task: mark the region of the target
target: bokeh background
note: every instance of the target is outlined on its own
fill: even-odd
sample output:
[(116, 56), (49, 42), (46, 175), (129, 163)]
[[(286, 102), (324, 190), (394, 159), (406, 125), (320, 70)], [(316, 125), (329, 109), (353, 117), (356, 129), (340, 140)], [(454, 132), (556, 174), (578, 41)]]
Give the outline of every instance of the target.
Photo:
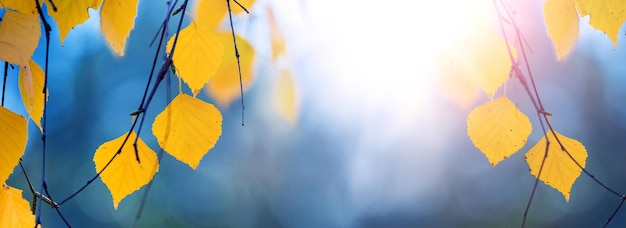
[[(465, 118), (472, 108), (489, 99), (475, 87), (460, 91), (438, 76), (438, 54), (455, 39), (455, 22), (472, 19), (459, 16), (466, 8), (458, 1), (399, 1), (387, 2), (364, 0), (257, 0), (249, 14), (235, 16), (235, 29), (252, 44), (256, 51), (253, 83), (246, 92), (246, 127), (241, 126), (239, 100), (221, 110), (224, 117), (223, 133), (215, 147), (205, 156), (196, 171), (164, 153), (138, 227), (502, 227), (519, 226), (534, 182), (522, 155), (541, 137), (537, 124), (526, 147), (493, 168), (466, 135)], [(85, 184), (96, 172), (92, 158), (98, 145), (127, 132), (132, 120), (128, 114), (137, 108), (145, 86), (155, 48), (149, 45), (166, 12), (166, 1), (140, 1), (138, 17), (123, 58), (115, 57), (108, 48), (99, 30), (98, 13), (92, 10), (92, 19), (74, 29), (61, 47), (57, 31), (52, 32), (49, 87), (47, 182), (53, 198), (63, 199)], [(588, 150), (587, 169), (602, 181), (619, 192), (626, 192), (626, 119), (626, 64), (626, 49), (623, 34), (615, 51), (607, 36), (587, 25), (588, 17), (582, 19), (579, 39), (570, 58), (557, 63), (552, 45), (546, 34), (542, 16), (542, 1), (510, 1), (520, 19), (519, 23), (533, 51), (529, 55), (544, 105), (553, 114), (552, 123), (562, 133), (582, 142)], [(620, 201), (583, 174), (572, 188), (570, 201), (566, 202), (561, 194), (547, 185), (539, 184), (528, 218), (528, 227), (601, 227)], [(99, 179), (60, 209), (74, 227), (130, 227), (135, 219), (145, 187), (124, 199), (117, 210), (113, 209), (110, 193)], [(295, 126), (281, 117), (275, 107), (272, 95), (281, 67), (290, 70), (297, 86), (299, 114)], [(24, 157), (26, 171), (39, 184), (41, 172), (41, 144), (39, 131), (31, 121), (28, 149)], [(288, 57), (279, 65), (272, 63), (267, 8), (272, 8), (285, 39)], [(156, 151), (159, 147), (150, 131), (152, 119), (166, 104), (166, 86), (162, 86), (149, 110), (141, 137)], [(506, 82), (507, 94), (530, 118), (534, 125), (538, 122), (523, 88), (518, 82)], [(16, 70), (10, 70), (6, 107), (26, 115), (17, 88)], [(44, 205), (42, 219), (45, 227), (64, 227), (54, 210)], [(7, 184), (23, 189), (25, 199), (32, 197), (21, 173), (17, 168)], [(614, 228), (626, 226), (626, 210), (621, 210), (611, 224)], [(34, 59), (43, 65), (43, 49), (41, 44)], [(170, 90), (178, 92), (178, 84), (174, 78)], [(212, 103), (213, 99), (204, 93), (199, 97)]]

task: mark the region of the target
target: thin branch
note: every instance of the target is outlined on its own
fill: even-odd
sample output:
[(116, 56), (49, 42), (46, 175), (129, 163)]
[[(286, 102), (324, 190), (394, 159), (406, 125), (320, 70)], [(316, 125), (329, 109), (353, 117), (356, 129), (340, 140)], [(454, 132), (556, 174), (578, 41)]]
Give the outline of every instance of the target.
[[(241, 125), (244, 126), (245, 124), (245, 106), (244, 102), (243, 85), (242, 77), (240, 60), (240, 56), (237, 45), (236, 37), (233, 24), (231, 8), (230, 4), (230, 0), (226, 0), (228, 9), (230, 26), (231, 28), (231, 34), (232, 34), (235, 53), (235, 56), (237, 60), (238, 71), (239, 75), (240, 92), (241, 100), (241, 105), (242, 109), (241, 116)], [(246, 12), (248, 12), (247, 9)]]
[(8, 62), (5, 61), (4, 66), (3, 83), (1, 99), (1, 106), (5, 106), (4, 105), (5, 96), (6, 86), (8, 71)]
[(626, 199), (626, 195), (623, 195), (620, 200), (620, 202), (616, 209), (614, 211), (611, 215), (607, 220), (603, 226), (603, 227), (607, 227), (613, 218), (617, 213), (619, 211), (623, 204)]
[[(245, 8), (247, 7), (245, 7), (236, 0), (233, 0), (236, 4), (248, 14), (249, 14), (249, 11)], [(230, 12), (230, 6), (229, 8), (229, 14)]]

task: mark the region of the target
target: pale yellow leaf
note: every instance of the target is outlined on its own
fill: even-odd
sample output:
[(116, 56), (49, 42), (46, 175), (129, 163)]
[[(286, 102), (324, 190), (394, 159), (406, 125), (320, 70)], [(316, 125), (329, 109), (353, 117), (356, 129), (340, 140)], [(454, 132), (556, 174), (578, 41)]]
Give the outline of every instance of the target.
[[(46, 0), (48, 7), (48, 14), (52, 17), (57, 24), (59, 29), (60, 37), (61, 44), (63, 44), (65, 38), (68, 33), (76, 26), (85, 22), (89, 17), (88, 8), (97, 9), (102, 1), (103, 0), (53, 0), (57, 8), (57, 11), (54, 11), (49, 2), (49, 0)], [(104, 2), (112, 1), (108, 0)], [(33, 1), (27, 0), (31, 2)]]
[(18, 164), (20, 158), (24, 153), (27, 141), (27, 122), (25, 118), (12, 112), (4, 107), (0, 107), (0, 183), (5, 183), (8, 178)]
[[(215, 74), (211, 79), (207, 85), (209, 95), (215, 99), (220, 107), (228, 107), (231, 102), (240, 96), (241, 93), (240, 88), (239, 74), (232, 36), (231, 32), (221, 32), (216, 35), (225, 48), (225, 53), (223, 57), (222, 63)], [(236, 36), (238, 49), (240, 54), (241, 71), (243, 90), (246, 91), (252, 83), (254, 78), (253, 65), (255, 57), (255, 50), (245, 39), (239, 36)]]
[(617, 46), (617, 40), (619, 35), (619, 31), (626, 19), (626, 0), (608, 0), (604, 1), (592, 0), (577, 0), (577, 4), (579, 12), (582, 16), (590, 15), (589, 23), (592, 27), (605, 33), (611, 40), (615, 49)]
[(137, 12), (138, 0), (105, 0), (102, 5), (101, 11), (100, 13), (101, 19), (100, 23), (102, 31), (109, 45), (118, 56), (123, 56), (125, 51), (125, 47), (127, 39), (134, 27), (134, 23)]
[(284, 55), (286, 50), (285, 43), (284, 35), (278, 26), (272, 8), (268, 8), (268, 18), (270, 30), (270, 36), (272, 47), (272, 60), (276, 61), (277, 60), (279, 56)]
[[(567, 154), (566, 152), (562, 150), (555, 137), (551, 132), (548, 132), (549, 145), (546, 158), (546, 137), (545, 136), (534, 146), (528, 151), (525, 157), (530, 168), (530, 172), (533, 176), (537, 177), (540, 167), (545, 156), (545, 162), (544, 162), (542, 171), (539, 177), (540, 180), (562, 193), (566, 201), (569, 201), (571, 188), (576, 180), (580, 175), (582, 170)], [(577, 163), (584, 168), (586, 164), (587, 152), (583, 144), (576, 140), (566, 137), (555, 131), (556, 135), (563, 146)]]
[(274, 91), (274, 106), (277, 111), (286, 121), (292, 125), (292, 126), (296, 124), (299, 110), (299, 105), (298, 92), (291, 72), (287, 70), (283, 70), (280, 75), (276, 84)]
[[(227, 16), (228, 8), (227, 2), (223, 0), (198, 0), (194, 8), (193, 14), (197, 22), (205, 28), (210, 30), (214, 30), (225, 17)], [(230, 4), (233, 15), (238, 14), (245, 11), (234, 2), (235, 1), (230, 0)], [(250, 7), (254, 4), (255, 0), (238, 0), (239, 3), (247, 9), (250, 10)]]
[[(221, 64), (224, 53), (224, 47), (218, 38), (212, 33), (196, 24), (193, 20), (188, 26), (180, 31), (175, 52), (173, 56), (173, 62), (176, 68), (177, 73), (189, 86), (195, 96), (211, 78), (215, 73)], [(175, 34), (168, 40), (166, 51), (169, 53), (173, 44)]]
[[(35, 123), (39, 128), (42, 132), (41, 119), (43, 115), (44, 103), (44, 99), (43, 92), (45, 76), (43, 71), (37, 63), (32, 60), (30, 60), (28, 65), (21, 66), (20, 70), (19, 79), (19, 84), (21, 96), (25, 107), (30, 117)], [(47, 94), (46, 99), (47, 101)]]
[(18, 65), (27, 65), (38, 45), (41, 34), (39, 15), (27, 13), (28, 14), (9, 11), (5, 11), (4, 16), (0, 25), (0, 59)]
[(525, 145), (532, 130), (531, 124), (527, 116), (520, 111), (507, 97), (500, 97), (473, 109), (467, 117), (467, 122), (468, 134), (473, 143), (488, 159), (491, 165), (495, 166), (501, 161), (509, 157), (520, 149)]
[(579, 18), (575, 8), (576, 3), (575, 0), (547, 0), (544, 5), (543, 9), (544, 15), (544, 21), (546, 25), (548, 34), (550, 37), (555, 47), (558, 60), (562, 60), (569, 54), (577, 39), (579, 28)]
[(440, 54), (437, 61), (438, 79), (439, 88), (443, 91), (443, 95), (452, 100), (460, 106), (464, 108), (470, 107), (479, 97), (480, 93), (479, 88), (470, 79), (467, 74), (464, 74), (459, 64), (453, 61), (453, 53), (449, 50), (443, 50)]
[[(151, 181), (159, 167), (158, 160), (156, 153), (139, 138), (137, 142), (137, 151), (140, 161), (139, 163), (136, 158), (136, 152), (133, 146), (133, 142), (137, 136), (135, 132), (131, 132), (130, 136), (120, 153), (100, 175), (103, 181), (111, 192), (113, 200), (114, 208), (117, 209), (120, 201), (130, 194), (139, 189)], [(117, 152), (126, 137), (127, 133), (115, 139), (104, 143), (95, 151), (94, 158), (96, 172), (101, 171), (104, 167)]]
[(38, 14), (37, 11), (35, 1), (25, 0), (0, 0), (0, 8), (8, 8), (17, 11), (21, 13), (34, 14)]
[(203, 156), (214, 146), (222, 132), (222, 116), (218, 109), (210, 104), (185, 94), (180, 94), (172, 100), (170, 104), (156, 117), (152, 127), (153, 133), (161, 147), (172, 156), (190, 166), (191, 168), (196, 169)]
[(3, 184), (0, 188), (0, 227), (22, 228), (30, 228), (35, 227), (35, 215), (33, 215), (30, 209), (29, 201), (25, 200), (22, 195), (22, 190), (14, 188), (10, 186)]

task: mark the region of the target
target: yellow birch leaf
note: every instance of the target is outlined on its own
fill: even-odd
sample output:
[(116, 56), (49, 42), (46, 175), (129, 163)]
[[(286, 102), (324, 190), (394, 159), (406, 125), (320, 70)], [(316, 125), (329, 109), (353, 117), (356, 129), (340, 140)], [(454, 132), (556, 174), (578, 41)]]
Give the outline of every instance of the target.
[(3, 184), (0, 190), (0, 227), (19, 227), (30, 228), (35, 227), (35, 215), (31, 213), (29, 201), (25, 200), (22, 195), (22, 190), (11, 187), (7, 185)]
[[(227, 2), (223, 0), (198, 0), (194, 8), (193, 14), (199, 24), (200, 24), (205, 28), (211, 30), (215, 29), (219, 24), (226, 16), (228, 11)], [(234, 2), (235, 1), (230, 0), (231, 11), (233, 15), (238, 14), (245, 11)], [(254, 4), (255, 0), (238, 0), (239, 3), (247, 9), (250, 10), (250, 7)]]
[[(173, 62), (175, 65), (177, 74), (188, 84), (195, 96), (211, 78), (220, 66), (224, 53), (224, 48), (221, 42), (214, 34), (196, 24), (193, 20), (188, 26), (180, 31), (175, 52), (173, 56)], [(166, 51), (169, 53), (173, 44), (175, 34), (168, 40)]]
[(41, 34), (41, 32), (39, 16), (35, 14), (28, 14), (10, 11), (5, 11), (5, 13), (0, 24), (0, 51), (0, 59), (4, 60), (11, 63), (19, 65), (27, 65), (38, 45)]
[(619, 35), (619, 31), (626, 19), (626, 0), (599, 1), (595, 0), (577, 0), (578, 2), (577, 6), (579, 11), (582, 16), (589, 15), (590, 19), (589, 23), (592, 27), (605, 33), (611, 40), (615, 49), (617, 46), (617, 40)]
[[(136, 152), (133, 146), (133, 141), (137, 136), (135, 132), (131, 132), (130, 136), (120, 153), (100, 175), (102, 180), (111, 192), (113, 201), (114, 207), (117, 210), (120, 201), (130, 194), (139, 189), (143, 186), (150, 182), (159, 168), (158, 159), (155, 152), (139, 138), (137, 142), (137, 151), (140, 159), (139, 163), (136, 158)], [(127, 135), (125, 134), (115, 139), (104, 143), (95, 151), (94, 158), (96, 172), (101, 171), (104, 167), (117, 152)]]
[(8, 178), (18, 164), (20, 158), (24, 153), (27, 141), (27, 122), (25, 118), (3, 107), (0, 107), (0, 183), (5, 183)]
[(55, 6), (57, 7), (57, 11), (54, 11), (49, 2), (48, 5), (48, 14), (52, 17), (57, 24), (59, 29), (60, 37), (61, 44), (63, 44), (65, 38), (68, 33), (76, 26), (85, 22), (89, 17), (88, 8), (97, 9), (102, 1), (103, 0), (54, 0)]
[(188, 165), (195, 170), (203, 156), (214, 146), (222, 132), (222, 116), (218, 109), (210, 104), (185, 94), (180, 94), (172, 100), (170, 104), (156, 117), (152, 127), (153, 133), (161, 147), (168, 153), (180, 161)]
[[(220, 107), (228, 107), (231, 102), (241, 95), (240, 87), (239, 74), (232, 36), (231, 32), (223, 32), (216, 34), (221, 43), (225, 45), (225, 53), (223, 56), (222, 62), (216, 73), (211, 79), (207, 85), (209, 95), (215, 99)], [(236, 36), (238, 49), (240, 54), (241, 71), (243, 90), (247, 90), (251, 84), (254, 77), (253, 72), (253, 64), (255, 56), (255, 50), (245, 39), (239, 36)]]
[(270, 31), (270, 35), (272, 47), (272, 60), (276, 61), (277, 60), (279, 56), (284, 55), (286, 50), (284, 36), (277, 24), (274, 13), (272, 9), (273, 8), (268, 8), (268, 16)]
[(501, 161), (509, 157), (520, 149), (525, 145), (532, 130), (532, 126), (527, 116), (520, 111), (507, 97), (500, 97), (475, 108), (471, 111), (467, 118), (468, 134), (473, 143), (488, 159), (491, 165), (495, 166)]
[[(41, 119), (43, 115), (44, 103), (43, 92), (45, 76), (43, 71), (37, 63), (32, 60), (30, 60), (28, 65), (22, 66), (20, 70), (19, 79), (19, 86), (22, 99), (25, 107), (30, 117), (35, 123), (39, 128), (42, 132)], [(47, 100), (47, 94), (46, 97)]]
[(32, 14), (38, 14), (37, 11), (35, 1), (21, 0), (1, 0), (0, 3), (0, 8), (7, 8), (12, 9), (21, 13)]
[(578, 36), (579, 28), (579, 18), (575, 8), (576, 3), (575, 0), (547, 0), (544, 5), (543, 9), (544, 13), (544, 22), (546, 25), (548, 34), (550, 37), (555, 47), (556, 51), (557, 59), (560, 60), (564, 59), (570, 52), (575, 43)]
[[(567, 154), (561, 147), (552, 133), (548, 131), (548, 138), (550, 143), (548, 147), (547, 156), (544, 163), (541, 175), (539, 179), (545, 183), (561, 192), (567, 201), (569, 201), (571, 188), (576, 180), (580, 175), (582, 171)], [(530, 168), (530, 172), (533, 176), (537, 177), (541, 164), (546, 152), (546, 137), (544, 136), (540, 141), (527, 152), (525, 158)], [(556, 135), (564, 147), (575, 160), (584, 168), (586, 164), (587, 152), (583, 144), (576, 140), (566, 137), (555, 131)]]
[(297, 89), (290, 71), (286, 70), (283, 70), (280, 75), (278, 81), (274, 90), (274, 107), (278, 112), (286, 121), (292, 125), (292, 126), (296, 124), (298, 115), (299, 107), (299, 100), (297, 94)]
[(100, 25), (101, 25), (101, 29), (109, 45), (118, 56), (123, 56), (125, 51), (125, 47), (127, 39), (131, 31), (134, 27), (134, 23), (137, 12), (138, 0), (105, 0), (103, 3), (100, 14), (101, 18)]

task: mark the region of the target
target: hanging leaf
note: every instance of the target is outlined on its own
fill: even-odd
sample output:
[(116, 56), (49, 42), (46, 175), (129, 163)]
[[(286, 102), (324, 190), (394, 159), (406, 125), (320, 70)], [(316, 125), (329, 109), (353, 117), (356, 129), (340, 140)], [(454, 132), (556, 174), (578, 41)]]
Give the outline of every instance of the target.
[(103, 2), (100, 14), (101, 18), (100, 25), (101, 25), (101, 29), (109, 45), (118, 56), (123, 56), (125, 51), (125, 47), (127, 39), (131, 31), (134, 27), (134, 23), (137, 12), (138, 0), (107, 0)]
[[(120, 201), (130, 194), (139, 189), (143, 186), (150, 182), (159, 168), (158, 159), (156, 153), (152, 150), (139, 138), (137, 142), (137, 152), (141, 162), (137, 162), (135, 150), (133, 146), (133, 141), (137, 136), (135, 132), (131, 132), (130, 136), (120, 153), (101, 174), (102, 181), (106, 184), (112, 195), (114, 208), (117, 209)], [(104, 143), (96, 150), (94, 157), (96, 173), (103, 169), (104, 167), (117, 152), (127, 135), (125, 134), (115, 139)]]
[[(202, 27), (207, 29), (212, 30), (216, 29), (219, 24), (226, 16), (228, 11), (227, 2), (225, 1), (203, 0), (199, 0), (195, 6), (193, 14), (197, 22), (202, 25)], [(234, 2), (235, 1), (230, 0), (231, 9), (233, 14), (239, 14), (245, 11)], [(238, 2), (248, 9), (254, 4), (255, 0), (238, 0)]]
[(611, 40), (615, 49), (617, 46), (617, 40), (619, 35), (619, 31), (626, 19), (626, 0), (601, 1), (593, 0), (577, 0), (577, 4), (580, 15), (583, 16), (589, 15), (590, 17), (589, 23), (592, 27), (605, 33)]
[[(187, 27), (181, 30), (177, 43), (177, 47), (173, 56), (173, 61), (176, 67), (176, 72), (189, 86), (195, 96), (211, 78), (220, 66), (224, 53), (224, 47), (218, 38), (213, 34), (207, 30), (199, 26), (193, 20)], [(166, 50), (170, 52), (175, 36), (173, 35), (168, 42)]]
[(4, 60), (11, 63), (19, 65), (27, 65), (38, 45), (41, 34), (41, 32), (39, 16), (35, 14), (14, 12), (12, 11), (5, 11), (0, 26), (0, 53), (0, 59)]
[[(54, 18), (54, 20), (57, 24), (59, 29), (60, 37), (61, 44), (63, 44), (65, 38), (68, 33), (76, 26), (85, 22), (89, 17), (89, 13), (88, 9), (91, 8), (97, 10), (103, 0), (52, 0), (57, 8), (57, 11), (54, 11), (50, 4), (49, 0), (46, 0), (48, 7), (47, 7), (49, 15)], [(21, 0), (26, 1), (33, 2), (32, 0)], [(108, 2), (112, 0), (108, 0), (104, 2)]]
[(525, 145), (532, 130), (531, 124), (527, 116), (520, 111), (507, 97), (500, 97), (477, 107), (471, 111), (467, 118), (468, 134), (474, 145), (483, 152), (493, 167), (501, 161), (509, 157), (520, 149)]
[(180, 94), (172, 100), (170, 104), (156, 117), (152, 127), (153, 134), (157, 139), (160, 146), (169, 154), (188, 165), (195, 170), (203, 156), (214, 146), (222, 132), (222, 116), (218, 109), (212, 105), (185, 94)]
[[(543, 165), (542, 173), (539, 179), (545, 183), (561, 192), (568, 202), (570, 198), (570, 191), (575, 181), (580, 175), (582, 171), (560, 146), (552, 133), (548, 131), (548, 138), (550, 143), (548, 147), (547, 156)], [(567, 150), (574, 160), (584, 168), (586, 164), (587, 152), (583, 144), (576, 140), (564, 136), (557, 132), (555, 132), (558, 139)], [(533, 176), (537, 177), (541, 164), (546, 152), (546, 137), (544, 136), (539, 142), (528, 151), (525, 157), (530, 168), (530, 172)]]
[(297, 89), (290, 71), (286, 70), (283, 70), (280, 75), (276, 84), (276, 88), (274, 90), (274, 106), (277, 111), (286, 121), (292, 125), (292, 126), (296, 124), (298, 115), (299, 107), (299, 100), (297, 96)]
[(0, 183), (5, 183), (8, 178), (18, 164), (20, 159), (24, 153), (27, 141), (27, 122), (25, 118), (17, 114), (16, 114), (5, 108), (0, 106)]
[(278, 26), (277, 22), (276, 21), (274, 13), (272, 9), (268, 7), (268, 17), (270, 32), (270, 36), (272, 48), (272, 60), (275, 61), (277, 60), (279, 56), (285, 55), (286, 50), (285, 43), (284, 35)]
[(544, 21), (546, 25), (548, 34), (550, 37), (555, 47), (558, 60), (562, 60), (569, 54), (577, 39), (579, 30), (579, 18), (575, 8), (576, 3), (575, 0), (547, 0), (544, 4), (543, 10), (544, 14)]
[(30, 228), (35, 227), (35, 216), (31, 213), (29, 201), (25, 200), (22, 196), (22, 190), (17, 189), (4, 184), (0, 189), (0, 227), (19, 227)]
[(45, 78), (44, 73), (40, 66), (32, 60), (30, 60), (28, 65), (20, 67), (19, 82), (20, 91), (24, 105), (30, 117), (35, 123), (42, 132), (41, 120), (43, 115), (44, 103), (43, 93), (44, 83)]
[[(240, 90), (239, 71), (237, 63), (237, 60), (234, 55), (235, 51), (231, 32), (222, 32), (217, 34), (217, 36), (220, 42), (225, 45), (225, 53), (222, 59), (222, 63), (215, 74), (211, 79), (207, 85), (209, 95), (215, 99), (220, 107), (228, 107), (230, 103), (240, 96), (241, 92)], [(253, 65), (255, 57), (255, 50), (245, 39), (236, 35), (238, 51), (241, 53), (240, 58), (241, 71), (243, 90), (247, 90), (252, 83), (254, 76)]]

